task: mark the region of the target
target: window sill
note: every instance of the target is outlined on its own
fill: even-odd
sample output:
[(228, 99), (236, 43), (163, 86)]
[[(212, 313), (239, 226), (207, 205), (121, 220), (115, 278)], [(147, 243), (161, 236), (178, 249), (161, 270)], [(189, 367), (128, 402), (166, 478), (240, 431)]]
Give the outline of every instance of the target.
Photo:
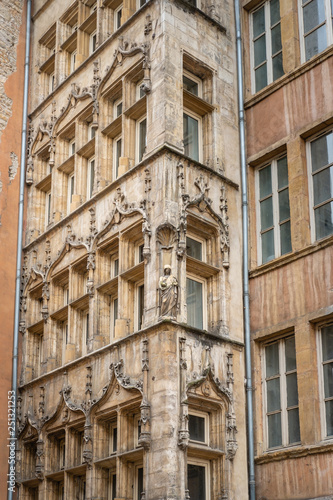
[(333, 243), (333, 234), (323, 239), (319, 240), (308, 246), (298, 251), (291, 253), (285, 255), (277, 258), (254, 269), (250, 270), (249, 275), (250, 278), (254, 278), (281, 267), (313, 253), (317, 251), (321, 250), (332, 245)]
[(51, 187), (51, 182), (52, 174), (50, 173), (41, 180), (40, 182), (35, 185), (36, 189), (46, 192), (50, 191)]
[(65, 50), (71, 53), (72, 52), (77, 48), (77, 31), (74, 31), (61, 45), (61, 50)]
[(292, 71), (284, 75), (250, 97), (245, 99), (244, 108), (248, 109), (255, 105), (273, 93), (292, 81), (301, 76), (316, 66), (333, 56), (333, 44), (324, 51), (302, 64)]
[(283, 449), (272, 451), (266, 451), (262, 456), (255, 457), (255, 461), (256, 465), (259, 465), (267, 463), (289, 459), (297, 458), (315, 454), (333, 452), (333, 443), (331, 438), (330, 441), (326, 443), (322, 442), (318, 445), (306, 446), (297, 445)]

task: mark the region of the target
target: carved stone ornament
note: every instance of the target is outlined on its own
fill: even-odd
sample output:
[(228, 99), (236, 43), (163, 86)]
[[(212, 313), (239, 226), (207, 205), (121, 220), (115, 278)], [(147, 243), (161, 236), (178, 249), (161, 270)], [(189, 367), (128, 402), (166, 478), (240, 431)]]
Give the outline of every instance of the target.
[(143, 389), (143, 381), (144, 380), (140, 379), (136, 381), (132, 381), (130, 377), (125, 375), (123, 372), (124, 364), (123, 359), (120, 359), (119, 361), (110, 365), (110, 370), (113, 371), (116, 378), (120, 386), (121, 386), (125, 389), (137, 389), (142, 395)]
[(178, 302), (178, 282), (175, 276), (172, 275), (171, 270), (171, 266), (165, 264), (164, 269), (164, 275), (159, 278), (160, 304), (160, 316), (163, 318), (176, 319), (177, 310)]
[(140, 44), (133, 42), (124, 41), (124, 37), (120, 35), (119, 39), (120, 43), (118, 49), (116, 49), (113, 56), (113, 60), (111, 64), (107, 69), (105, 75), (101, 81), (99, 88), (99, 91), (101, 91), (114, 70), (118, 65), (122, 65), (124, 59), (128, 57), (132, 57), (137, 54), (141, 52), (143, 59), (143, 68), (144, 72), (143, 85), (142, 83), (141, 88), (145, 93), (149, 93), (151, 90), (150, 67), (150, 44), (147, 42)]
[(227, 211), (227, 203), (224, 186), (221, 187), (220, 208), (222, 215), (219, 215), (212, 207), (212, 201), (208, 196), (209, 190), (208, 183), (202, 174), (196, 178), (194, 183), (200, 193), (192, 198), (185, 192), (184, 171), (184, 166), (180, 161), (177, 166), (178, 174), (177, 173), (181, 203), (180, 201), (180, 207), (178, 233), (178, 249), (177, 253), (179, 258), (183, 258), (186, 252), (187, 210), (192, 207), (196, 207), (200, 212), (208, 211), (216, 221), (219, 227), (220, 237), (220, 246), (223, 257), (223, 267), (229, 268), (229, 253), (230, 249), (229, 230)]

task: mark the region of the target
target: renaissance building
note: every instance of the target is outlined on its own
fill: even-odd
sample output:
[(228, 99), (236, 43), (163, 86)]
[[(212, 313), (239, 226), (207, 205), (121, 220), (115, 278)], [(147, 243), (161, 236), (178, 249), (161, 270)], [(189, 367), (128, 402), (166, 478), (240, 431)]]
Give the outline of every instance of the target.
[[(16, 461), (16, 487), (19, 500), (333, 500), (333, 93), (333, 5), (331, 0), (240, 0), (241, 31), (236, 31), (235, 2), (228, 0), (96, 0), (35, 0), (32, 6), (27, 156), (25, 164), (25, 203), (20, 310)], [(14, 235), (19, 185), (25, 15), (23, 0), (3, 1), (0, 12), (0, 51), (2, 60), (0, 135), (1, 169), (0, 190), (1, 314), (2, 378), (5, 391), (10, 390), (10, 375), (16, 243)], [(2, 491), (7, 489), (7, 400), (0, 399)], [(241, 39), (243, 61), (237, 60), (236, 43)], [(242, 135), (242, 99), (245, 107), (245, 141)], [(252, 367), (244, 367), (251, 341)], [(249, 323), (246, 311), (247, 281), (249, 277)], [(241, 186), (241, 170), (246, 170), (247, 186)], [(249, 228), (248, 241), (242, 234), (247, 221)], [(243, 73), (243, 93), (236, 82)], [(241, 220), (248, 206), (248, 220)]]
[(21, 309), (22, 359), (18, 405), (19, 437), (18, 462), (19, 496), (23, 500), (94, 499), (246, 499), (247, 485), (241, 256), (241, 210), (234, 15), (232, 1), (216, 4), (175, 1), (94, 1), (36, 0), (33, 5), (30, 71), (30, 122), (26, 176), (27, 207)]

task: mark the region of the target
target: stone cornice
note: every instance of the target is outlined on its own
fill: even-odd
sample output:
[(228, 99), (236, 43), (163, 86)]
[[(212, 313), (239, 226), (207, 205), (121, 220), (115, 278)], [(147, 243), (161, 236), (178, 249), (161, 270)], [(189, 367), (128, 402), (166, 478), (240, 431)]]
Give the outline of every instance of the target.
[(180, 336), (184, 335), (184, 332), (189, 333), (194, 336), (202, 339), (214, 341), (215, 344), (228, 344), (239, 350), (245, 348), (243, 343), (225, 336), (220, 336), (201, 330), (189, 326), (172, 320), (163, 320), (159, 322), (127, 336), (114, 341), (114, 342), (74, 360), (51, 371), (24, 384), (20, 385), (19, 389), (26, 390), (35, 386), (39, 386), (44, 384), (49, 380), (53, 379), (55, 375), (63, 376), (64, 370), (67, 372), (74, 367), (83, 369), (87, 364), (87, 362), (92, 363), (94, 359), (107, 353), (110, 353), (117, 347), (132, 343), (134, 338), (147, 338), (161, 331), (173, 331)]
[(249, 275), (250, 279), (253, 279), (264, 274), (268, 273), (287, 265), (292, 262), (296, 261), (314, 253), (318, 251), (326, 248), (333, 245), (333, 236), (330, 236), (322, 240), (316, 242), (298, 251), (296, 251), (278, 258), (250, 271)]
[(214, 176), (227, 184), (237, 190), (238, 190), (240, 186), (220, 173), (205, 165), (195, 161), (178, 152), (178, 151), (168, 144), (163, 144), (157, 149), (146, 155), (145, 159), (126, 172), (109, 185), (104, 188), (89, 199), (68, 215), (49, 228), (23, 248), (24, 253), (30, 250), (37, 244), (38, 244), (46, 238), (49, 238), (52, 233), (62, 227), (67, 225), (78, 214), (89, 209), (99, 200), (122, 185), (123, 181), (135, 173), (139, 170), (144, 170), (150, 162), (166, 153), (166, 152), (174, 154), (178, 159), (190, 162), (200, 170), (200, 169)]
[(307, 446), (299, 446), (286, 449), (282, 450), (278, 450), (273, 452), (268, 452), (265, 454), (255, 458), (256, 465), (260, 465), (268, 463), (290, 459), (292, 459), (325, 453), (332, 453), (333, 449), (333, 444), (332, 439), (325, 444), (324, 441), (319, 444)]

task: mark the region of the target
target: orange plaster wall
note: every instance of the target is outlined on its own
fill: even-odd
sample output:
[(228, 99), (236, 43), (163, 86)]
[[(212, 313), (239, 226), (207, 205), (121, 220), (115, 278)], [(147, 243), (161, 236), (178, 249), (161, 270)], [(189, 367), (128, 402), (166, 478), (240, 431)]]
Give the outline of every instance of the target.
[(302, 133), (305, 128), (312, 124), (317, 124), (324, 120), (333, 109), (333, 95), (330, 83), (333, 79), (333, 55), (325, 61), (319, 64), (290, 82), (253, 106), (246, 111), (247, 131), (247, 155), (250, 157), (284, 139), (292, 138), (294, 134)]
[(332, 247), (328, 247), (306, 256), (284, 266), (276, 269), (250, 280), (250, 300), (251, 322), (251, 331), (255, 332), (264, 328), (276, 326), (276, 331), (280, 330), (278, 326), (288, 320), (292, 320), (333, 305), (333, 293), (332, 289), (333, 277), (333, 270)]
[(11, 152), (15, 153), (18, 158), (18, 164), (20, 167), (21, 134), (22, 118), (24, 71), (25, 32), (25, 20), (26, 16), (24, 11), (21, 18), (21, 25), (17, 51), (16, 71), (10, 75), (5, 83), (5, 93), (12, 101), (12, 114), (1, 136), (0, 149), (0, 167), (2, 186), (2, 190), (0, 194), (0, 212), (1, 216), (0, 237), (0, 362), (1, 369), (0, 374), (0, 484), (1, 498), (5, 498), (7, 491), (8, 451), (8, 413), (7, 408), (8, 392), (11, 388), (14, 309), (16, 265), (17, 231), (18, 218), (19, 186), (20, 168), (18, 168), (15, 178), (10, 181), (8, 169), (12, 163)]

